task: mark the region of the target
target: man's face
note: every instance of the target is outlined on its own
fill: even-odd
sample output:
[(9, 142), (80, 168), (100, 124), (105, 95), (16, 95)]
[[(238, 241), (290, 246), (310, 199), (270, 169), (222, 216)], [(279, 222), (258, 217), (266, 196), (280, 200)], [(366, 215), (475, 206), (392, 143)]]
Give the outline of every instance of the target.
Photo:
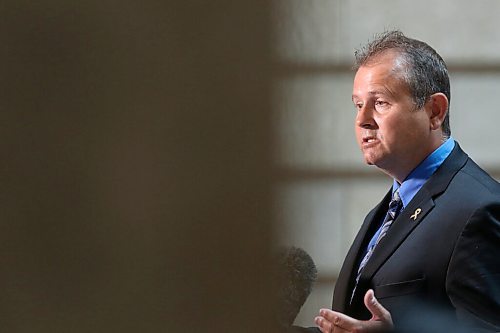
[(424, 108), (417, 110), (409, 90), (401, 75), (402, 67), (393, 53), (385, 53), (366, 65), (359, 68), (354, 79), (352, 99), (357, 111), (355, 126), (356, 137), (365, 159), (366, 163), (377, 166), (400, 181), (404, 180), (399, 178), (404, 177), (424, 159), (432, 150), (430, 146), (430, 127), (429, 112)]

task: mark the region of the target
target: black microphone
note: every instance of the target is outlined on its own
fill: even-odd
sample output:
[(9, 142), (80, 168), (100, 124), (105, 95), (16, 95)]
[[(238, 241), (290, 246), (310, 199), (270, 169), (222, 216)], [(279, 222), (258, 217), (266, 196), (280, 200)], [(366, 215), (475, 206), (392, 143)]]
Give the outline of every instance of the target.
[(275, 273), (275, 278), (277, 297), (277, 307), (276, 318), (278, 326), (284, 329), (289, 328), (293, 323), (302, 306), (311, 292), (313, 285), (317, 277), (317, 269), (312, 259), (308, 253), (302, 249), (297, 247), (288, 247), (280, 250), (276, 257)]

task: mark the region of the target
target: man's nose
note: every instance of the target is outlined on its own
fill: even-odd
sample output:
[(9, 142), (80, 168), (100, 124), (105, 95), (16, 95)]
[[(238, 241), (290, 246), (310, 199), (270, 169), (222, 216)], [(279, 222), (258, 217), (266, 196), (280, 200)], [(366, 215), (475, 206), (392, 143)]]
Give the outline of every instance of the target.
[(373, 117), (373, 108), (368, 105), (363, 105), (358, 111), (356, 118), (356, 124), (358, 127), (367, 128), (372, 128), (376, 125), (375, 121)]

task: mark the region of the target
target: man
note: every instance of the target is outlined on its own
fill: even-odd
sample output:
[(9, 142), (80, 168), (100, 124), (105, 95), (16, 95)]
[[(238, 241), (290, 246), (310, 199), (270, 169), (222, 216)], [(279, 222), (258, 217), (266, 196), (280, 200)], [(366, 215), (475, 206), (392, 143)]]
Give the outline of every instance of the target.
[(367, 164), (374, 165), (394, 179), (392, 188), (383, 199), (367, 216), (347, 255), (335, 287), (332, 310), (322, 309), (315, 322), (323, 333), (388, 331), (393, 330), (404, 331), (429, 314), (423, 326), (431, 329), (446, 321), (450, 327), (467, 331), (500, 331), (500, 185), (470, 159), (450, 136), (449, 115), (450, 88), (446, 64), (433, 48), (420, 41), (408, 38), (398, 31), (391, 31), (381, 35), (356, 54), (356, 73), (353, 86), (352, 99), (357, 111), (355, 126), (357, 140)]

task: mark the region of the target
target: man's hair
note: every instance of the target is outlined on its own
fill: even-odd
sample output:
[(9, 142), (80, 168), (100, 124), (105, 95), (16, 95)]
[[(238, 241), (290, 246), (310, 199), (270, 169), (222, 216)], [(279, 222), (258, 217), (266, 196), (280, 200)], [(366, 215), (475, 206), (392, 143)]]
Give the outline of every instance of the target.
[[(374, 39), (362, 48), (355, 51), (355, 62), (354, 69), (357, 70), (362, 66), (368, 64), (378, 56), (388, 51), (396, 51), (403, 66), (403, 79), (406, 83), (414, 100), (417, 109), (422, 108), (430, 96), (435, 93), (443, 93), (450, 102), (451, 96), (449, 79), (447, 67), (440, 55), (431, 47), (427, 44), (421, 41), (407, 37), (400, 30), (389, 31), (376, 35)], [(449, 120), (449, 106), (446, 115), (442, 125), (443, 135), (448, 138), (451, 134)]]

